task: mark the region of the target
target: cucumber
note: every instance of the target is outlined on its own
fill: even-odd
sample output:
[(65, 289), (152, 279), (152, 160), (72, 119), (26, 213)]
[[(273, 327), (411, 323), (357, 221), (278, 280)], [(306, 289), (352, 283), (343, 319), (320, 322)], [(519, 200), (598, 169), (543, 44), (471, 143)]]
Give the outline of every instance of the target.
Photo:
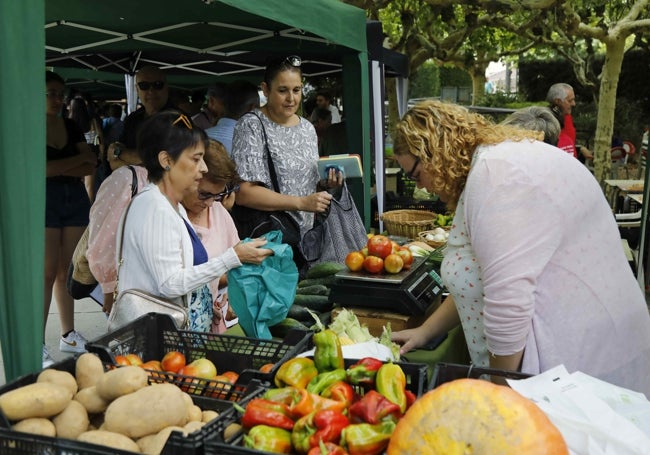
[(272, 337), (284, 339), (287, 335), (291, 329), (298, 329), (308, 331), (311, 329), (299, 321), (295, 319), (291, 318), (287, 318), (275, 325), (269, 327)]
[(297, 294), (294, 300), (294, 305), (299, 305), (307, 308), (318, 313), (321, 313), (332, 310), (333, 305), (330, 301), (328, 296), (313, 295), (309, 295)]
[(293, 304), (289, 309), (287, 315), (288, 318), (298, 320), (296, 321), (305, 322), (310, 326), (314, 323), (314, 319), (307, 309), (303, 306), (298, 304)]
[(316, 285), (323, 285), (327, 287), (330, 287), (336, 283), (336, 275), (330, 275), (325, 277), (319, 278), (308, 278), (303, 280), (298, 283), (298, 288), (301, 288)]
[(346, 269), (346, 265), (334, 262), (323, 262), (313, 266), (307, 271), (306, 276), (307, 279), (323, 278), (328, 276), (333, 275), (341, 271)]
[(331, 290), (327, 286), (319, 284), (315, 285), (307, 286), (303, 287), (299, 287), (296, 292), (297, 294), (310, 295), (321, 295), (328, 296)]

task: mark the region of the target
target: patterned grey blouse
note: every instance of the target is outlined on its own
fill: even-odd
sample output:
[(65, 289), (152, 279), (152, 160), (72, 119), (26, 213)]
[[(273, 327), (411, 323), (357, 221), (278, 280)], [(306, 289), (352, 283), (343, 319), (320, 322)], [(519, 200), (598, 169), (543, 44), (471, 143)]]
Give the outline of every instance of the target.
[[(242, 116), (235, 126), (232, 149), (232, 157), (236, 164), (238, 173), (243, 180), (251, 182), (262, 182), (269, 188), (273, 188), (264, 147), (264, 137), (260, 118), (263, 123), (268, 140), (268, 147), (275, 167), (280, 193), (296, 196), (305, 196), (315, 192), (319, 178), (317, 162), (319, 158), (317, 146), (317, 137), (314, 127), (308, 120), (301, 117), (297, 125), (290, 127), (284, 127), (272, 121), (257, 108), (254, 112), (260, 117), (249, 114)], [(290, 212), (300, 226), (303, 234), (313, 226), (313, 213), (300, 211)]]

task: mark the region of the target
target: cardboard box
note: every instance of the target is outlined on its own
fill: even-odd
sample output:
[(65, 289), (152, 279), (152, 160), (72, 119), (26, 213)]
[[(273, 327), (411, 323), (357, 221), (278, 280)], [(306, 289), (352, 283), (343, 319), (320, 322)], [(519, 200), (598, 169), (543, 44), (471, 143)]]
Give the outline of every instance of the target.
[[(425, 320), (425, 316), (418, 316), (406, 315), (378, 310), (363, 308), (358, 308), (344, 307), (348, 310), (353, 312), (357, 317), (361, 325), (367, 326), (371, 335), (378, 337), (382, 334), (383, 328), (389, 321), (393, 332), (419, 326)], [(332, 319), (335, 319), (339, 312), (339, 308), (332, 309)]]

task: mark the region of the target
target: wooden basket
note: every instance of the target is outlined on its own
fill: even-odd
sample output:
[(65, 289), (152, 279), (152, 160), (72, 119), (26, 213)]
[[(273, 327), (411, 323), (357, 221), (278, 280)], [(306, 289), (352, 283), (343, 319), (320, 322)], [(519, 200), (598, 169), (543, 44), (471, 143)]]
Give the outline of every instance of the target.
[[(446, 241), (439, 242), (426, 239), (426, 235), (431, 234), (433, 234), (433, 230), (426, 230), (428, 231), (423, 231), (418, 233), (418, 239), (423, 242), (434, 248), (439, 248), (443, 246), (448, 242)], [(449, 227), (442, 227), (443, 229), (448, 230), (451, 228)]]
[(435, 227), (434, 223), (437, 215), (433, 212), (417, 210), (395, 210), (386, 212), (382, 215), (382, 219), (385, 224), (385, 228), (389, 235), (394, 235), (406, 237), (410, 239), (417, 239), (418, 233), (424, 230), (429, 230)]

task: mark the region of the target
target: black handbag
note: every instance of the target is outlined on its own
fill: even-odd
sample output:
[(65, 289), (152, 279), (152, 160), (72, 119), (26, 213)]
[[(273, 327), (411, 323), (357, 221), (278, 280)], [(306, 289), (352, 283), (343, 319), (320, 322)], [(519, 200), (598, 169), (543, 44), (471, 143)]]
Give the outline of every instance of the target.
[[(295, 219), (292, 215), (285, 211), (265, 211), (239, 205), (235, 202), (231, 211), (231, 215), (235, 223), (240, 238), (257, 238), (273, 230), (277, 230), (281, 231), (283, 236), (282, 242), (291, 245), (294, 249), (294, 257), (297, 249), (299, 250), (301, 239), (300, 227)], [(270, 189), (280, 194), (275, 167), (273, 163), (268, 145), (268, 140), (264, 126), (261, 119), (255, 112), (250, 112), (246, 114), (255, 115), (260, 121), (264, 138), (264, 149), (273, 188)], [(262, 182), (253, 182), (256, 184), (266, 187)]]

